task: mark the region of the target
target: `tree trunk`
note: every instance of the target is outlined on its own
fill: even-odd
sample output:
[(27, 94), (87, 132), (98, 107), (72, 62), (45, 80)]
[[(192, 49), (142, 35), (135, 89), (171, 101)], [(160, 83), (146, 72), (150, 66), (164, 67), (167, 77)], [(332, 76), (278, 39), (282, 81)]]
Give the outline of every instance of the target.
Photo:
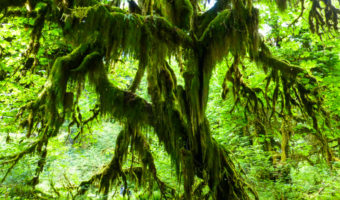
[(158, 113), (155, 128), (159, 138), (164, 144), (166, 151), (170, 154), (183, 175), (185, 194), (185, 199), (191, 199), (193, 191), (194, 177), (196, 176), (204, 180), (208, 185), (212, 191), (211, 195), (216, 199), (250, 199), (245, 189), (245, 184), (242, 178), (235, 168), (225, 149), (216, 142), (211, 136), (209, 124), (205, 114), (205, 110), (207, 103), (209, 85), (209, 81), (211, 76), (211, 69), (207, 70), (204, 59), (204, 53), (195, 52), (186, 72), (185, 76), (185, 90), (180, 85), (175, 89), (176, 79), (171, 69), (164, 60), (164, 64), (155, 66), (150, 65), (148, 69), (148, 90), (152, 100), (154, 112)]
[[(52, 4), (59, 12), (56, 22), (59, 23), (68, 42), (78, 47), (71, 53), (56, 60), (44, 89), (36, 100), (26, 108), (32, 116), (26, 123), (27, 128), (43, 123), (51, 133), (40, 132), (38, 136), (54, 137), (64, 121), (67, 106), (64, 102), (70, 80), (79, 83), (77, 90), (81, 91), (85, 80), (89, 80), (90, 84), (95, 87), (101, 114), (110, 116), (129, 123), (125, 134), (123, 131), (118, 139), (126, 142), (117, 147), (115, 156), (106, 172), (98, 176), (106, 194), (113, 178), (120, 174), (122, 158), (127, 152), (128, 146), (135, 142), (141, 154), (145, 153), (141, 144), (142, 138), (129, 138), (127, 134), (138, 131), (134, 129), (143, 125), (153, 127), (159, 139), (175, 165), (178, 175), (184, 178), (185, 199), (192, 199), (194, 180), (196, 176), (210, 187), (209, 195), (214, 199), (250, 199), (245, 189), (250, 189), (237, 171), (226, 150), (212, 138), (206, 114), (206, 110), (209, 92), (209, 83), (214, 65), (232, 53), (234, 57), (234, 68), (228, 74), (237, 91), (236, 96), (246, 95), (249, 101), (253, 103), (254, 111), (258, 110), (258, 99), (255, 92), (241, 81), (242, 76), (238, 68), (239, 60), (247, 55), (254, 61), (262, 63), (265, 72), (269, 67), (273, 70), (267, 83), (269, 85), (271, 79), (276, 82), (278, 92), (280, 80), (284, 81), (288, 77), (293, 77), (290, 85), (285, 88), (285, 96), (290, 100), (289, 89), (298, 85), (299, 96), (302, 100), (300, 107), (308, 108), (308, 115), (316, 119), (312, 104), (306, 96), (313, 94), (299, 82), (301, 76), (315, 83), (316, 81), (301, 69), (281, 61), (272, 56), (258, 33), (259, 15), (257, 9), (253, 8), (251, 1), (218, 0), (213, 8), (201, 15), (197, 15), (198, 1), (182, 0), (184, 1), (158, 1), (163, 5), (154, 11), (162, 13), (157, 16), (146, 16), (127, 12), (118, 8), (112, 8), (102, 5), (97, 0), (79, 1), (57, 1)], [(139, 60), (139, 68), (134, 81), (129, 91), (124, 91), (112, 85), (107, 76), (103, 61), (115, 59), (123, 55)], [(185, 86), (178, 85), (175, 74), (166, 61), (173, 55), (181, 57), (183, 48)], [(147, 71), (148, 92), (151, 97), (151, 103), (133, 94)], [(139, 4), (143, 8), (134, 7), (146, 14), (153, 13), (153, 2), (158, 5), (157, 1), (150, 0)], [(283, 160), (287, 158), (288, 137), (283, 135)], [(20, 0), (19, 3), (9, 3), (15, 1), (6, 1), (0, 8), (11, 6), (23, 6), (26, 1)], [(332, 157), (326, 138), (321, 138), (330, 161)], [(271, 151), (271, 143), (265, 140), (266, 150)], [(156, 176), (155, 166), (149, 163), (150, 170)], [(277, 93), (273, 98), (273, 109), (277, 100)], [(112, 3), (119, 6), (121, 1), (117, 0)], [(66, 18), (60, 21), (60, 15)], [(106, 174), (108, 178), (99, 178)], [(290, 105), (288, 100), (284, 106)], [(30, 147), (23, 155), (34, 147)], [(112, 171), (120, 172), (112, 175)], [(243, 93), (239, 92), (242, 87)], [(265, 135), (265, 130), (261, 131)]]
[(285, 163), (288, 157), (289, 146), (289, 142), (291, 133), (290, 132), (290, 128), (288, 124), (290, 122), (283, 118), (282, 120), (281, 131), (282, 136), (281, 143), (281, 162), (284, 163)]

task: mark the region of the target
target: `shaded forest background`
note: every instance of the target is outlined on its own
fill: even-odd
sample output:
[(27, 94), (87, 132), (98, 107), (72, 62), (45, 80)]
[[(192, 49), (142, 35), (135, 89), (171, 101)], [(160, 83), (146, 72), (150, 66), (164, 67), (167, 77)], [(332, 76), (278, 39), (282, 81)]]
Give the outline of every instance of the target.
[[(326, 114), (316, 116), (319, 126), (316, 130), (313, 119), (297, 107), (273, 116), (270, 124), (266, 124), (262, 117), (248, 105), (248, 99), (234, 88), (239, 87), (250, 88), (256, 92), (256, 88), (268, 91), (270, 97), (278, 96), (278, 102), (284, 102), (284, 87), (277, 89), (275, 84), (267, 85), (268, 73), (263, 71), (246, 55), (239, 65), (242, 83), (237, 86), (235, 82), (226, 80), (226, 72), (234, 66), (235, 58), (230, 52), (220, 61), (212, 72), (210, 81), (206, 112), (212, 136), (221, 147), (225, 148), (235, 165), (236, 171), (240, 174), (250, 187), (256, 190), (260, 199), (340, 199), (340, 105), (340, 80), (339, 35), (337, 31), (325, 26), (321, 29), (315, 30), (319, 25), (311, 26), (308, 9), (312, 4), (311, 2), (290, 1), (288, 10), (280, 10), (272, 1), (260, 1), (255, 5), (260, 11), (260, 33), (272, 54), (305, 70), (318, 81), (318, 88)], [(85, 82), (74, 112), (68, 113), (59, 134), (49, 140), (43, 169), (39, 175), (39, 182), (31, 184), (35, 176), (42, 156), (29, 153), (13, 164), (8, 156), (21, 152), (37, 138), (39, 126), (33, 130), (21, 128), (18, 118), (21, 108), (37, 98), (48, 78), (56, 58), (69, 54), (74, 50), (73, 46), (64, 40), (63, 32), (56, 23), (47, 20), (40, 29), (41, 35), (35, 33), (40, 14), (44, 9), (44, 4), (38, 4), (32, 13), (23, 8), (4, 9), (0, 4), (0, 108), (0, 156), (1, 160), (0, 177), (0, 198), (17, 199), (59, 199), (100, 199), (104, 196), (96, 191), (96, 183), (83, 195), (79, 193), (79, 186), (101, 170), (105, 163), (109, 163), (115, 153), (116, 141), (121, 130), (125, 130), (126, 123), (108, 116), (100, 118), (98, 112), (96, 88)], [(170, 198), (186, 198), (184, 179), (179, 177), (175, 162), (168, 154), (152, 127), (142, 127), (154, 159), (158, 177), (172, 190)], [(129, 176), (127, 181), (121, 179), (114, 183), (107, 195), (113, 199), (157, 199), (166, 198), (158, 183), (149, 182), (153, 177), (149, 175), (140, 183)], [(113, 63), (106, 63), (109, 81), (122, 90), (129, 90), (139, 69), (139, 61), (123, 53)], [(185, 86), (180, 60), (175, 57), (168, 57), (168, 64), (177, 76), (177, 84)], [(209, 187), (199, 178), (195, 177), (192, 194), (199, 196), (209, 195)], [(122, 165), (123, 169), (144, 166), (133, 151), (126, 154), (126, 161)], [(144, 75), (135, 94), (151, 102), (152, 98), (148, 92), (148, 79)], [(301, 78), (301, 82), (308, 88), (314, 87), (310, 80)], [(257, 97), (266, 103), (266, 95), (257, 92)], [(200, 3), (202, 11), (210, 9)], [(278, 111), (283, 109), (279, 103), (275, 106)], [(339, 8), (339, 2), (333, 1), (335, 7)], [(128, 10), (128, 2), (123, 9)], [(111, 1), (102, 1), (105, 5)], [(303, 7), (308, 8), (301, 13)], [(133, 176), (138, 176), (136, 171)]]

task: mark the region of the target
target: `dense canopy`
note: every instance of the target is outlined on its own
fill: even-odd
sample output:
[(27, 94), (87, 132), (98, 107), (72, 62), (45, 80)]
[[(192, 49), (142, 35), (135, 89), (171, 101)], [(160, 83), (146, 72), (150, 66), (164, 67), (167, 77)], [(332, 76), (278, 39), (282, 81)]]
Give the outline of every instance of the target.
[[(107, 198), (114, 186), (121, 182), (127, 189), (129, 180), (145, 185), (155, 183), (160, 191), (162, 198), (203, 199), (258, 199), (258, 195), (252, 184), (243, 177), (235, 166), (227, 149), (214, 139), (207, 115), (211, 80), (220, 63), (228, 64), (222, 85), (222, 99), (233, 96), (234, 104), (233, 109), (239, 105), (243, 106), (245, 120), (256, 118), (252, 126), (257, 135), (269, 135), (270, 129), (278, 122), (281, 126), (281, 149), (280, 162), (284, 165), (288, 156), (288, 145), (294, 123), (300, 121), (312, 124), (313, 134), (321, 144), (324, 157), (329, 164), (338, 160), (339, 153), (334, 153), (322, 128), (331, 127), (332, 114), (324, 105), (324, 98), (317, 78), (305, 69), (271, 53), (271, 42), (266, 40), (259, 32), (261, 9), (266, 5), (272, 5), (275, 1), (229, 0), (140, 0), (136, 1), (103, 0), (0, 0), (1, 23), (15, 19), (29, 19), (30, 41), (20, 58), (24, 62), (13, 74), (20, 73), (19, 79), (25, 79), (27, 72), (48, 78), (34, 99), (21, 106), (17, 118), (26, 131), (25, 147), (19, 152), (0, 156), (1, 164), (7, 167), (2, 182), (25, 155), (33, 154), (39, 156), (34, 177), (29, 181), (33, 187), (39, 184), (39, 178), (46, 164), (49, 141), (58, 136), (65, 125), (78, 127), (80, 136), (87, 125), (96, 119), (113, 119), (120, 122), (123, 128), (117, 136), (115, 149), (110, 162), (89, 178), (81, 182), (75, 190), (77, 195), (84, 195), (93, 186)], [(309, 31), (321, 38), (328, 34), (332, 38), (338, 38), (339, 2), (328, 0), (277, 0), (275, 9), (283, 13), (297, 5), (301, 13), (289, 26), (294, 26), (300, 23), (304, 11), (308, 13)], [(154, 132), (175, 167), (178, 181), (183, 183), (184, 193), (176, 196), (175, 190), (159, 177), (147, 133)], [(122, 88), (112, 79), (111, 72), (124, 58), (139, 63), (128, 88)], [(247, 66), (254, 65), (265, 74), (264, 87), (254, 87), (242, 76)], [(80, 100), (88, 85), (96, 95), (95, 104), (90, 108), (92, 113), (89, 118), (81, 117)], [(59, 45), (48, 55), (41, 55), (41, 49), (48, 48), (41, 42), (48, 29), (58, 30), (58, 36), (62, 41), (50, 39), (50, 43)], [(135, 154), (141, 165), (124, 168), (129, 152)], [(272, 152), (273, 139), (266, 140), (261, 143), (268, 152)], [(1, 69), (0, 80), (10, 79), (7, 72)], [(48, 65), (42, 65), (41, 56), (51, 60)], [(143, 87), (148, 92), (144, 95), (135, 93)], [(0, 49), (1, 60), (9, 57)], [(147, 84), (141, 84), (144, 78)], [(275, 154), (271, 159), (275, 162)]]

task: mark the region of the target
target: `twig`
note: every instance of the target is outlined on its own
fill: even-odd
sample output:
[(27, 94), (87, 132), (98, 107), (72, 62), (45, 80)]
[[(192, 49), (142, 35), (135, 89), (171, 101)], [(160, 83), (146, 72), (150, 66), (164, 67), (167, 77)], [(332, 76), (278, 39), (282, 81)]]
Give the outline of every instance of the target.
[(305, 7), (304, 6), (304, 0), (301, 0), (301, 11), (298, 17), (294, 19), (292, 23), (287, 26), (290, 27), (294, 25), (296, 22), (297, 24), (297, 22), (303, 15)]

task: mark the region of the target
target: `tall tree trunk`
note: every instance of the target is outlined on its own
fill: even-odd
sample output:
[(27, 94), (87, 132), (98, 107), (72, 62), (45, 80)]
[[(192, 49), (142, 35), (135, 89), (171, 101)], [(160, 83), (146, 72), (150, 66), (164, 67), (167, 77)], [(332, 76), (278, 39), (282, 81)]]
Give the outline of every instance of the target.
[(191, 199), (193, 190), (194, 178), (196, 176), (204, 180), (211, 189), (213, 198), (218, 199), (250, 199), (245, 189), (246, 185), (242, 178), (235, 168), (225, 149), (222, 147), (212, 138), (208, 122), (205, 113), (207, 103), (209, 84), (212, 69), (206, 68), (204, 58), (204, 52), (195, 52), (188, 64), (188, 67), (185, 76), (185, 89), (180, 86), (176, 87), (176, 79), (171, 69), (165, 61), (160, 65), (154, 66), (152, 61), (149, 62), (148, 71), (148, 90), (152, 100), (154, 112), (158, 113), (155, 129), (159, 138), (164, 144), (166, 151), (170, 154), (177, 165), (177, 169), (182, 169), (185, 193), (185, 199)]

